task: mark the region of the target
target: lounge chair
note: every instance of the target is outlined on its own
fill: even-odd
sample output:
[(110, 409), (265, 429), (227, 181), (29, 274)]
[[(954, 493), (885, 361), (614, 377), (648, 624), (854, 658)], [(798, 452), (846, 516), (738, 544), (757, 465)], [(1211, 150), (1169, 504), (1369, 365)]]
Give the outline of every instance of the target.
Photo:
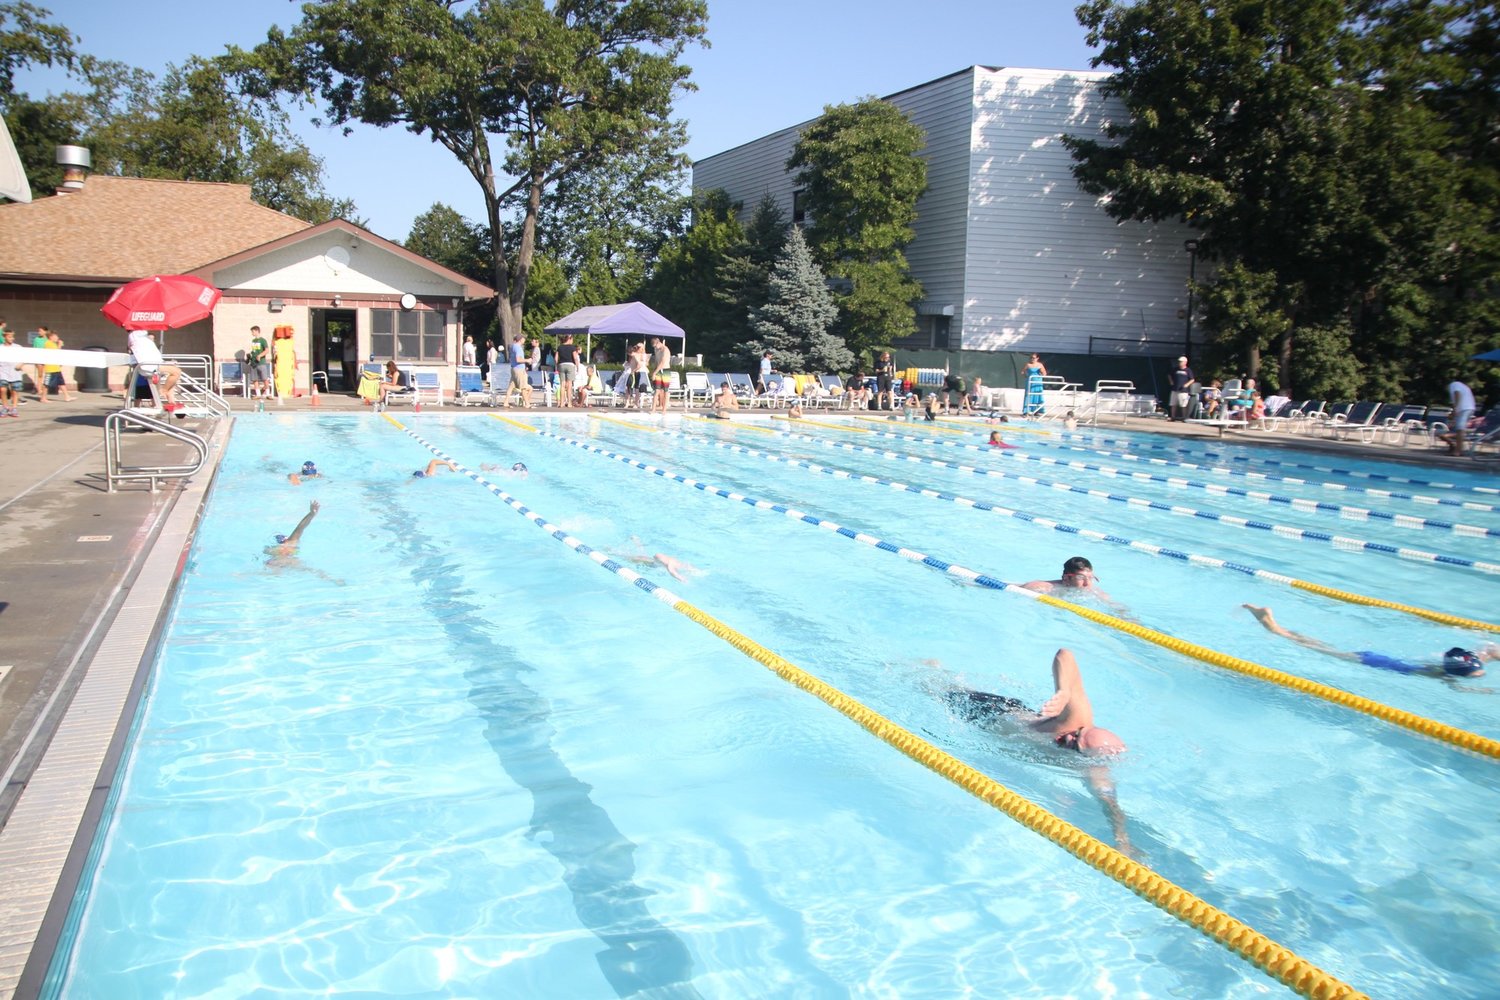
[(681, 400), (685, 409), (688, 404), (688, 389), (682, 384), (681, 373), (673, 369), (668, 372), (669, 382), (667, 392), (667, 403), (669, 407), (674, 400)]
[(556, 402), (553, 391), (550, 385), (548, 373), (542, 369), (527, 371), (528, 383), (531, 389), (533, 405), (537, 405), (538, 397), (542, 401), (540, 405), (547, 407), (553, 406)]
[(485, 386), (480, 368), (476, 366), (457, 366), (456, 371), (457, 382), (454, 397), (455, 403), (459, 405), (488, 405), (494, 402), (489, 388)]
[(217, 391), (221, 396), (231, 391), (237, 391), (243, 396), (248, 396), (248, 382), (243, 364), (238, 361), (226, 361), (218, 363), (218, 382)]
[(729, 380), (732, 390), (742, 405), (752, 405), (758, 396), (749, 373), (729, 373), (722, 378)]
[[(417, 396), (416, 391), (415, 370), (406, 366), (397, 366), (403, 378), (403, 385), (401, 389), (388, 392), (385, 399), (386, 404), (399, 403), (411, 403), (416, 401)], [(385, 375), (382, 370), (382, 381)]]
[(843, 382), (837, 375), (824, 374), (819, 376), (819, 382), (825, 394), (823, 398), (831, 408), (842, 409), (849, 405)]
[(710, 384), (708, 372), (692, 371), (685, 374), (686, 405), (710, 405), (714, 394)]
[(1355, 434), (1359, 435), (1361, 440), (1369, 444), (1380, 429), (1372, 423), (1383, 404), (1370, 401), (1360, 401), (1355, 403), (1346, 411), (1331, 418), (1325, 428), (1329, 436), (1341, 440)]

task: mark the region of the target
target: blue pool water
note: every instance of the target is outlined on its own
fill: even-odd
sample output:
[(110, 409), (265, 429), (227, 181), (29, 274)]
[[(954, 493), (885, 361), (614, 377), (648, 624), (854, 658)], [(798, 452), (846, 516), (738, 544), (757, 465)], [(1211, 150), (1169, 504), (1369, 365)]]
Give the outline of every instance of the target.
[[(1099, 719), (1132, 748), (1108, 767), (1138, 860), (1373, 996), (1489, 997), (1500, 974), (1496, 763), (1332, 704), (1231, 673), (1015, 594), (977, 586), (826, 529), (640, 469), (639, 463), (797, 510), (1008, 582), (1054, 577), (1067, 555), (1086, 554), (1127, 615), (1157, 630), (1491, 737), (1500, 736), (1499, 672), (1458, 688), (1322, 656), (1263, 631), (1240, 604), (1270, 604), (1283, 624), (1338, 646), (1422, 659), (1486, 635), (1074, 535), (958, 502), (957, 497), (1399, 602), (1492, 621), (1498, 578), (1458, 562), (1500, 563), (1497, 539), (1389, 523), (962, 449), (985, 438), (869, 422), (847, 431), (809, 425), (535, 418), (536, 435), (480, 413), (404, 415), (415, 437), (373, 416), (240, 419), (187, 567), (71, 949), (56, 967), (57, 993), (68, 997), (435, 996), (453, 997), (1260, 996), (1283, 988), (1211, 941), (902, 755), (636, 587), (571, 550), (469, 477), (412, 478), (437, 449), (471, 469), (525, 461), (529, 476), (482, 473), (522, 507), (614, 558), (668, 552), (701, 571), (680, 583), (653, 566), (626, 565), (1108, 844), (1116, 835), (1078, 756), (983, 729), (952, 714), (942, 694), (958, 684), (1044, 702), (1055, 649), (1075, 650)], [(1152, 467), (1153, 473), (1496, 529), (1500, 514)], [(1120, 433), (1041, 436), (1014, 432), (1026, 456), (1119, 467)], [(1294, 457), (1213, 444), (1177, 456), (1141, 447), (1132, 454), (1255, 470)], [(301, 542), (300, 567), (268, 568), (263, 550), (317, 499), (322, 508)], [(1435, 564), (1292, 536), (1294, 528), (1389, 542), (1457, 560)], [(1401, 488), (1493, 506), (1492, 480), (1443, 472), (1443, 489)], [(1146, 500), (1278, 524), (1275, 532), (1141, 506)], [(1016, 479), (1029, 476), (1138, 499), (1133, 504)], [(284, 478), (309, 458), (327, 478), (296, 487)], [(1306, 457), (1308, 462), (1379, 474), (1378, 464)], [(1280, 468), (1276, 474), (1368, 485), (1370, 481)]]

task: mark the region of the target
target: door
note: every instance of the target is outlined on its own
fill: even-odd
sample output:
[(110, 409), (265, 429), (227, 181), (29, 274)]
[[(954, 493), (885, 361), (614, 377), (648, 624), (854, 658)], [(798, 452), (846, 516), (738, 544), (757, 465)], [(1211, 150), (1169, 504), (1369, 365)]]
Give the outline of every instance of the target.
[(328, 391), (354, 392), (358, 381), (357, 314), (354, 310), (334, 309), (314, 310), (312, 321), (312, 371), (326, 373)]

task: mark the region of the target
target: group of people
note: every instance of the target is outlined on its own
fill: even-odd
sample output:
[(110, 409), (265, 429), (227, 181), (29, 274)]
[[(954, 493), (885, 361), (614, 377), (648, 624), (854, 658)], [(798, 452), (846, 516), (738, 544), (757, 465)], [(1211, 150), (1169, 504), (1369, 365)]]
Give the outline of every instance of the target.
[(37, 402), (47, 403), (51, 394), (58, 396), (64, 401), (71, 401), (72, 396), (60, 365), (44, 364), (28, 364), (15, 359), (14, 349), (24, 346), (45, 350), (61, 350), (64, 345), (59, 333), (43, 325), (31, 333), (29, 345), (17, 344), (15, 331), (9, 329), (4, 320), (0, 320), (0, 417), (18, 418), (25, 376), (30, 376)]

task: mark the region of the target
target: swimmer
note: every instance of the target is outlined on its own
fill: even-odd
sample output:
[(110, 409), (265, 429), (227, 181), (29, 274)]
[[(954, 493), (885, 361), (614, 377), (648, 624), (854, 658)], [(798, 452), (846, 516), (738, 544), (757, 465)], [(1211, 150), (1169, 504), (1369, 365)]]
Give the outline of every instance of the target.
[(673, 556), (662, 553), (647, 554), (639, 537), (633, 535), (631, 540), (637, 551), (624, 557), (629, 562), (642, 566), (660, 565), (674, 578), (682, 582), (688, 582), (690, 578), (701, 574), (702, 570)]
[(1074, 410), (1068, 410), (1063, 421), (1065, 430), (1070, 431), (1077, 431), (1078, 423)]
[(1053, 581), (1034, 580), (1021, 585), (1026, 589), (1042, 593), (1051, 593), (1055, 590), (1077, 590), (1086, 591), (1117, 611), (1122, 612), (1126, 610), (1124, 605), (1116, 601), (1097, 586), (1098, 580), (1091, 563), (1086, 557), (1076, 556), (1068, 559), (1064, 564), (1061, 577)]
[(412, 477), (417, 479), (434, 477), (439, 469), (443, 468), (447, 468), (454, 471), (459, 471), (458, 466), (450, 460), (432, 459), (424, 470), (419, 470), (412, 473)]
[(299, 473), (293, 473), (288, 475), (288, 480), (295, 485), (300, 485), (302, 481), (309, 479), (322, 478), (321, 474), (313, 461), (309, 460), (304, 462)]
[(265, 547), (264, 551), (268, 558), (266, 563), (267, 567), (275, 570), (294, 569), (310, 572), (326, 580), (342, 585), (344, 581), (333, 577), (321, 570), (305, 565), (297, 555), (302, 535), (320, 510), (320, 503), (315, 500), (310, 503), (308, 511), (289, 535), (275, 535), (276, 544)]
[(482, 463), (480, 467), (482, 472), (499, 472), (505, 474), (525, 478), (530, 471), (523, 462), (517, 461), (507, 468), (495, 463)]
[(1015, 449), (1019, 446), (1005, 442), (1001, 436), (999, 431), (992, 431), (988, 441), (989, 446), (1002, 449)]
[(722, 383), (719, 391), (714, 400), (712, 410), (707, 416), (716, 419), (730, 419), (730, 414), (739, 409), (739, 403), (728, 381)]
[[(964, 721), (997, 726), (1018, 734), (1034, 734), (1063, 750), (1076, 752), (1092, 759), (1106, 758), (1125, 752), (1127, 747), (1116, 733), (1094, 725), (1092, 705), (1085, 691), (1076, 659), (1069, 649), (1063, 648), (1056, 652), (1052, 665), (1055, 692), (1038, 710), (1032, 711), (1016, 698), (962, 688), (949, 691), (945, 696), (950, 706)], [(1119, 807), (1109, 769), (1099, 763), (1090, 766), (1088, 776), (1090, 789), (1104, 808), (1121, 851), (1130, 853), (1125, 814)]]
[(1269, 631), (1315, 651), (1377, 669), (1438, 678), (1463, 691), (1493, 693), (1491, 689), (1467, 687), (1456, 683), (1458, 678), (1476, 678), (1484, 675), (1483, 663), (1500, 658), (1500, 645), (1489, 643), (1478, 650), (1467, 650), (1460, 647), (1454, 647), (1445, 652), (1440, 663), (1413, 663), (1372, 651), (1346, 651), (1337, 649), (1321, 641), (1284, 628), (1275, 620), (1270, 608), (1244, 604), (1245, 608)]

